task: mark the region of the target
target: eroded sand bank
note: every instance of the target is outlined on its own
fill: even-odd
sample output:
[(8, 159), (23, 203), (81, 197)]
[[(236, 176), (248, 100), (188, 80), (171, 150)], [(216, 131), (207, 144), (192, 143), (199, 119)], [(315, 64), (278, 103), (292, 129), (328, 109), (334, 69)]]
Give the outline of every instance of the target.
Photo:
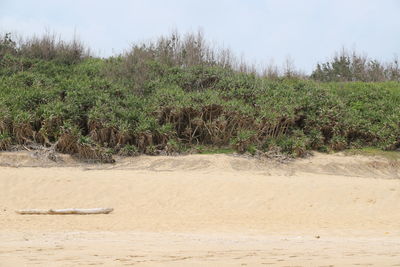
[[(107, 266), (136, 264), (186, 266), (190, 265), (235, 266), (246, 265), (295, 266), (372, 266), (400, 266), (400, 172), (397, 163), (382, 159), (357, 156), (329, 155), (317, 154), (310, 158), (284, 164), (226, 155), (195, 155), (176, 157), (144, 157), (120, 159), (113, 165), (80, 165), (68, 157), (63, 158), (64, 162), (58, 164), (36, 160), (28, 153), (0, 153), (0, 156), (0, 239), (0, 266), (35, 265), (52, 266), (101, 265)], [(89, 208), (93, 207), (112, 207), (115, 211), (108, 215), (78, 216), (56, 216), (18, 215), (13, 210), (32, 208)]]

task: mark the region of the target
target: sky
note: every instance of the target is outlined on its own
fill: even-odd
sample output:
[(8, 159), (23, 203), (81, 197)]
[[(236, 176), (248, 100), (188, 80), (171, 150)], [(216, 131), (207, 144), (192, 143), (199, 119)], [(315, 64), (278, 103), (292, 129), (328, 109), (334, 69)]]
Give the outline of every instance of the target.
[(131, 44), (155, 39), (160, 36), (168, 34), (175, 30), (184, 33), (202, 30), (206, 38), (214, 45), (231, 49), (238, 57), (243, 57), (249, 62), (266, 65), (272, 62), (281, 67), (288, 58), (294, 62), (295, 66), (306, 73), (310, 73), (317, 63), (326, 61), (344, 47), (383, 61), (389, 61), (400, 54), (400, 0), (394, 0), (129, 0), (0, 0), (0, 33), (11, 32), (24, 36), (41, 35), (47, 30), (59, 34), (64, 39), (71, 39), (75, 34), (99, 56), (108, 56), (117, 54), (129, 49)]

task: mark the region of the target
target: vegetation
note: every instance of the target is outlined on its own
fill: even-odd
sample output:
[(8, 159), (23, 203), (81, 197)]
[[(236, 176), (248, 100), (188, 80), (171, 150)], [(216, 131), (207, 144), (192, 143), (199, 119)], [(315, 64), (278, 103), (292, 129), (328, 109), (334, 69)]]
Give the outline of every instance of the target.
[(400, 153), (399, 153), (395, 151), (384, 151), (379, 149), (368, 147), (364, 147), (366, 148), (354, 149), (350, 149), (345, 151), (345, 154), (348, 155), (357, 155), (372, 156), (376, 156), (385, 158), (392, 161), (400, 161)]
[(400, 81), (400, 63), (398, 58), (394, 58), (393, 62), (387, 63), (382, 63), (377, 60), (368, 58), (369, 57), (360, 55), (355, 52), (349, 52), (343, 49), (340, 54), (336, 54), (330, 62), (318, 64), (311, 76), (314, 79), (319, 81), (340, 82), (358, 81), (371, 82), (394, 81)]
[(229, 51), (212, 49), (204, 40), (201, 34), (190, 34), (184, 37), (174, 33), (153, 43), (134, 45), (131, 50), (121, 55), (104, 59), (93, 57), (77, 39), (70, 42), (59, 41), (52, 35), (15, 42), (8, 33), (0, 38), (0, 150), (11, 149), (14, 145), (27, 146), (34, 144), (55, 148), (59, 152), (78, 155), (82, 158), (111, 162), (111, 154), (134, 155), (142, 153), (153, 155), (161, 153), (171, 154), (191, 150), (201, 153), (230, 152), (233, 148), (240, 153), (275, 150), (294, 156), (303, 156), (309, 149), (322, 151), (369, 147), (395, 151), (400, 148), (400, 84), (393, 75), (383, 82), (343, 82), (322, 78), (324, 73), (314, 72), (310, 79), (299, 77), (292, 71), (287, 76), (260, 75), (252, 68), (236, 60)]

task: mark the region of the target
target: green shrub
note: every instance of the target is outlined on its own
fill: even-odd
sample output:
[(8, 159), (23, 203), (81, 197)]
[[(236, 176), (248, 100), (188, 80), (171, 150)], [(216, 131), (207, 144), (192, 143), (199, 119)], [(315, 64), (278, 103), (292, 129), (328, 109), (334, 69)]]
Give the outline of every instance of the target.
[(255, 135), (255, 132), (251, 130), (240, 130), (236, 133), (238, 134), (232, 139), (231, 144), (236, 151), (240, 153), (244, 153), (245, 152), (249, 149), (251, 150), (250, 146), (252, 145), (252, 142)]
[[(15, 144), (39, 143), (47, 146), (57, 144), (56, 149), (61, 152), (80, 155), (84, 158), (97, 158), (108, 162), (110, 153), (118, 153), (122, 155), (157, 154), (162, 151), (171, 154), (194, 148), (203, 153), (218, 151), (231, 151), (230, 147), (241, 153), (247, 152), (254, 154), (258, 150), (278, 150), (291, 156), (304, 156), (308, 150), (326, 151), (353, 148), (373, 147), (388, 150), (400, 149), (400, 84), (396, 82), (317, 82), (292, 78), (276, 78), (272, 80), (248, 71), (240, 71), (230, 62), (206, 54), (209, 48), (202, 42), (199, 47), (193, 47), (195, 40), (202, 40), (200, 36), (187, 37), (187, 43), (173, 39), (177, 37), (164, 38), (153, 44), (135, 47), (125, 54), (107, 59), (91, 58), (78, 43), (62, 42), (50, 36), (28, 40), (24, 45), (14, 44), (10, 36), (0, 38), (0, 149), (6, 149)], [(172, 50), (168, 42), (177, 49)]]

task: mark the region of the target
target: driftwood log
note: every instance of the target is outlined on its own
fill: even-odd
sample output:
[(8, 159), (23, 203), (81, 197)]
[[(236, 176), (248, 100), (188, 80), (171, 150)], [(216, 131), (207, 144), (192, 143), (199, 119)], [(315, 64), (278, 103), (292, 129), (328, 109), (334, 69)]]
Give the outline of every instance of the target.
[(113, 208), (92, 208), (90, 209), (51, 209), (45, 210), (37, 209), (17, 210), (16, 209), (16, 213), (24, 215), (61, 215), (76, 214), (80, 215), (99, 214), (107, 214), (113, 211)]

